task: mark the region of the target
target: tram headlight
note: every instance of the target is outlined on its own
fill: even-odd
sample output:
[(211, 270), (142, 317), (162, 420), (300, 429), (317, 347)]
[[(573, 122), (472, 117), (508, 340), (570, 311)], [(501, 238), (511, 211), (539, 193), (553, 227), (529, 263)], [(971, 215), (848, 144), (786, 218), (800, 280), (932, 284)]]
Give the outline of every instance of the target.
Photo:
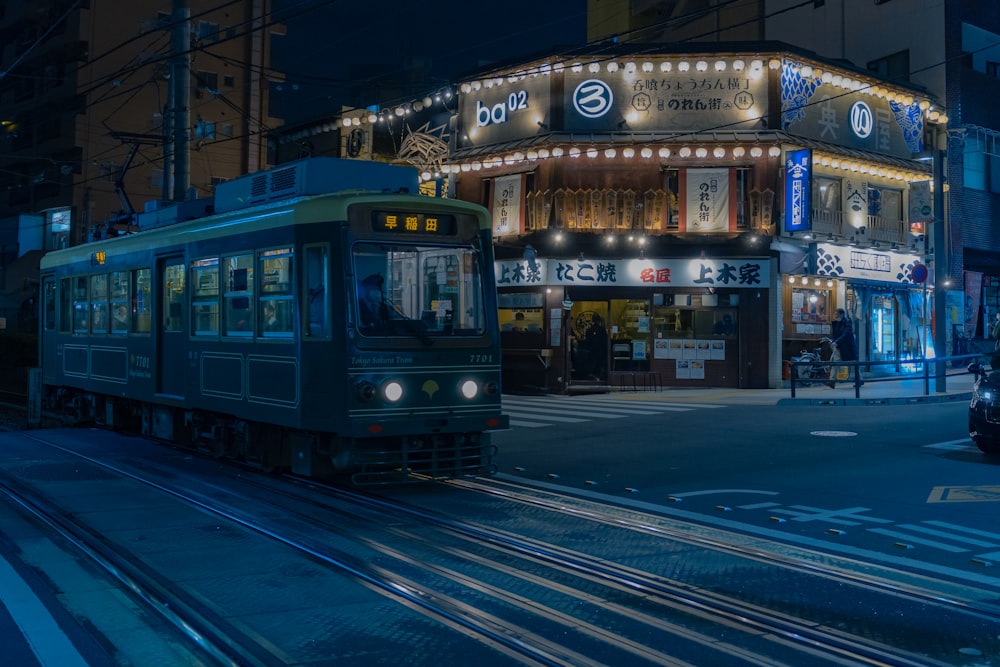
[(462, 382), (460, 386), (460, 393), (467, 399), (471, 399), (475, 398), (479, 390), (478, 383), (474, 380), (470, 379)]
[(402, 398), (403, 392), (403, 386), (397, 381), (393, 380), (385, 383), (382, 387), (382, 392), (385, 399), (393, 403), (397, 402)]
[(377, 389), (371, 382), (364, 381), (359, 384), (357, 388), (357, 395), (360, 400), (365, 401), (370, 401), (376, 397), (377, 393)]
[(494, 381), (489, 381), (484, 386), (484, 393), (490, 396), (496, 396), (499, 392), (499, 387), (498, 383)]

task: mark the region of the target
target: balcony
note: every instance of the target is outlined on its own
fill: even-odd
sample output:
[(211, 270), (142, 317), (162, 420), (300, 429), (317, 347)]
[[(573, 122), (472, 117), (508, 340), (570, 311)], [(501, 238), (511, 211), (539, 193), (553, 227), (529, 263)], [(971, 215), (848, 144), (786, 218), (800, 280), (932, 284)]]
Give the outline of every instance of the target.
[(900, 220), (891, 220), (871, 215), (866, 216), (866, 223), (865, 227), (858, 229), (846, 223), (843, 211), (812, 209), (812, 230), (817, 236), (831, 234), (840, 239), (846, 239), (853, 236), (859, 241), (906, 245), (909, 240), (909, 236), (907, 222)]

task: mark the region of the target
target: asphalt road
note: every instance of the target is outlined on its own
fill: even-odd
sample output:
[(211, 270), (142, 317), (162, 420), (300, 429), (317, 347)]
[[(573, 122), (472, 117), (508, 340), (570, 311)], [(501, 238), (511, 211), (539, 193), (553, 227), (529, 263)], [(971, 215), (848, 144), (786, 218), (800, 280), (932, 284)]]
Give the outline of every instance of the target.
[[(1000, 565), (1000, 525), (996, 517), (1000, 499), (1000, 459), (985, 458), (967, 438), (966, 402), (876, 406), (744, 405), (678, 405), (674, 411), (646, 412), (641, 401), (625, 401), (620, 409), (636, 409), (636, 414), (620, 415), (600, 397), (575, 397), (571, 403), (554, 404), (559, 421), (544, 426), (518, 427), (494, 435), (500, 476), (552, 486), (620, 503), (632, 504), (695, 521), (957, 580), (1000, 586), (1000, 576), (991, 565)], [(518, 399), (516, 407), (504, 404), (518, 424), (534, 413), (534, 424), (547, 418), (540, 408), (549, 398)]]

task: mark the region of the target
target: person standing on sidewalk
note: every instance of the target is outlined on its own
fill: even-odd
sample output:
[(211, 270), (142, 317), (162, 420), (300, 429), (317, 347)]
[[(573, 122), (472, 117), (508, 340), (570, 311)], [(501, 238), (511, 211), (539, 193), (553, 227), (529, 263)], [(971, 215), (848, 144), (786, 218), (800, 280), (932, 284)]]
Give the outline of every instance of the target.
[[(857, 361), (857, 347), (852, 320), (848, 317), (844, 308), (836, 308), (835, 317), (831, 329), (831, 345), (839, 355), (841, 361)], [(831, 380), (827, 384), (832, 388), (836, 386), (834, 379), (836, 372), (836, 367), (831, 364)], [(855, 370), (860, 381), (860, 367)]]

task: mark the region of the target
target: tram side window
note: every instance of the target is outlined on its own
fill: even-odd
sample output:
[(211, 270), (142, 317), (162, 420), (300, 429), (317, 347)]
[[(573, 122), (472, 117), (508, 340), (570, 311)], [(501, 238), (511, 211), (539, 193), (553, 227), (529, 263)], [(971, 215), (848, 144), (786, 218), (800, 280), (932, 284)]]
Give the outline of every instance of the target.
[(163, 330), (170, 332), (180, 332), (184, 331), (183, 322), (183, 312), (185, 292), (185, 280), (186, 272), (184, 264), (169, 264), (164, 266), (163, 285), (164, 291)]
[(294, 309), (293, 296), (293, 251), (290, 247), (260, 252), (259, 263), (261, 284), (260, 291), (260, 311), (259, 334), (264, 337), (291, 338), (293, 331), (293, 322), (292, 318)]
[(89, 334), (89, 329), (88, 277), (84, 276), (78, 276), (73, 279), (73, 332), (77, 334)]
[(327, 281), (328, 271), (328, 248), (324, 246), (305, 247), (305, 259), (304, 274), (307, 289), (305, 295), (307, 305), (308, 327), (308, 336), (326, 338), (330, 335)]
[(107, 334), (109, 331), (108, 278), (107, 274), (91, 275), (91, 333), (96, 334)]
[(71, 330), (71, 324), (73, 321), (72, 313), (73, 313), (71, 297), (73, 293), (72, 286), (73, 281), (69, 278), (61, 278), (59, 285), (59, 329), (60, 333), (69, 333)]
[(214, 336), (218, 334), (219, 326), (219, 301), (218, 258), (210, 258), (193, 261), (191, 267), (192, 293), (192, 334), (196, 336)]
[(128, 306), (129, 300), (129, 273), (124, 271), (110, 273), (110, 300), (111, 322), (111, 333), (115, 335), (125, 335), (129, 328)]
[(253, 314), (254, 258), (252, 254), (224, 258), (223, 264), (226, 277), (226, 289), (224, 298), (225, 334), (231, 336), (251, 337), (253, 333)]
[(132, 330), (137, 333), (151, 333), (151, 272), (148, 268), (132, 270)]

